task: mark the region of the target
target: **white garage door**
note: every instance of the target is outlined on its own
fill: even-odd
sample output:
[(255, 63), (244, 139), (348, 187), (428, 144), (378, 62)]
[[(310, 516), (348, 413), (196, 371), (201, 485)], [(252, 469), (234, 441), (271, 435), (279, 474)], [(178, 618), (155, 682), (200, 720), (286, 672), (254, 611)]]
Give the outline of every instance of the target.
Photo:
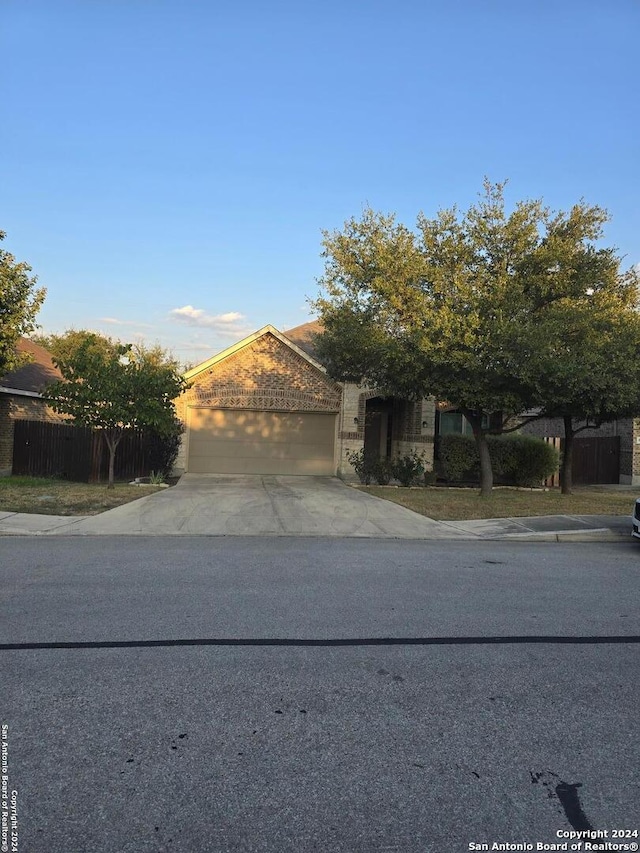
[(191, 408), (189, 413), (188, 460), (187, 470), (191, 473), (229, 473), (303, 475), (334, 475), (335, 414), (315, 413), (286, 413), (266, 411)]

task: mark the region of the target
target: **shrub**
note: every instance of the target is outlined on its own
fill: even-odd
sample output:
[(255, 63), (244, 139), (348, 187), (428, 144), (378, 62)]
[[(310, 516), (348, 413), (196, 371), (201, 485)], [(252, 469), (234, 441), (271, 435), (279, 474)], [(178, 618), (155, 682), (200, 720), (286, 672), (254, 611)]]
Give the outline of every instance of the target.
[(379, 485), (388, 485), (393, 475), (393, 470), (392, 465), (387, 458), (380, 457), (376, 457), (371, 460), (372, 476)]
[(367, 485), (371, 483), (374, 473), (370, 455), (365, 455), (364, 448), (359, 449), (361, 450), (349, 452), (346, 455), (348, 461), (354, 469), (357, 476), (362, 484)]
[(365, 454), (363, 447), (360, 450), (347, 453), (347, 459), (354, 469), (361, 483), (365, 485), (369, 485), (373, 481), (381, 485), (388, 485), (393, 474), (391, 465), (388, 459), (369, 453)]
[(461, 481), (467, 479), (476, 479), (479, 471), (479, 458), (474, 439), (467, 436), (452, 434), (446, 434), (438, 437), (436, 450), (443, 478), (448, 481)]
[(511, 482), (516, 485), (525, 486), (540, 486), (543, 481), (557, 470), (558, 464), (558, 452), (552, 445), (538, 438), (521, 434), (514, 434), (503, 437), (495, 437), (489, 446), (501, 444), (508, 445), (512, 456), (509, 461), (508, 475)]
[(424, 457), (415, 451), (410, 454), (406, 454), (395, 459), (392, 464), (392, 473), (394, 478), (398, 480), (402, 486), (408, 487), (418, 482), (425, 472)]
[(164, 477), (170, 476), (180, 448), (182, 434), (185, 426), (176, 418), (172, 430), (169, 434), (160, 434), (147, 431), (145, 435), (145, 451), (148, 468), (157, 475)]
[[(488, 436), (488, 443), (494, 475), (501, 483), (522, 486), (538, 486), (558, 468), (558, 452), (549, 444), (540, 439), (520, 434), (510, 434), (502, 436)], [(449, 481), (479, 480), (479, 458), (475, 442), (472, 437), (459, 435), (444, 435), (439, 437), (438, 446), (439, 463), (443, 477)]]
[(424, 470), (424, 482), (425, 486), (434, 485), (436, 484), (437, 477), (435, 469), (430, 470)]

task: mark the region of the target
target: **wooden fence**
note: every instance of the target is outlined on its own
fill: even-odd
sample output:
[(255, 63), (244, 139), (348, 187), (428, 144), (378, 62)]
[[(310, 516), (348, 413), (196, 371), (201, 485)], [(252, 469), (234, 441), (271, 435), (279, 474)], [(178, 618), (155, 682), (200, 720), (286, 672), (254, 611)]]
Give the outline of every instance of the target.
[[(558, 469), (544, 481), (543, 486), (551, 488), (555, 488), (559, 486), (559, 469)], [(543, 440), (552, 445), (558, 452), (560, 455), (562, 439), (556, 436), (548, 437), (550, 436), (545, 436)]]
[[(619, 483), (620, 471), (620, 437), (597, 437), (574, 437), (573, 450), (572, 481), (574, 485), (587, 485), (596, 484)], [(564, 439), (557, 437), (544, 437), (546, 441), (562, 452)], [(559, 475), (557, 471), (545, 481), (545, 486), (554, 487), (559, 486)]]
[[(107, 445), (100, 430), (42, 421), (16, 420), (14, 424), (13, 465), (13, 475), (57, 477), (80, 482), (94, 482), (107, 481), (109, 456)], [(128, 430), (118, 445), (115, 461), (115, 480), (123, 480), (148, 475), (150, 471), (146, 443), (143, 433), (135, 430)]]

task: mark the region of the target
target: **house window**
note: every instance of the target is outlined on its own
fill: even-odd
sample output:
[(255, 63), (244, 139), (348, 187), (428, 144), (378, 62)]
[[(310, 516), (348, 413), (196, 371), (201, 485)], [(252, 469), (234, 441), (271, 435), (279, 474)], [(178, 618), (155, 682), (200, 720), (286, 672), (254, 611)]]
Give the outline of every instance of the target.
[[(453, 434), (473, 436), (473, 432), (470, 424), (461, 412), (455, 411), (450, 411), (446, 412), (441, 412), (439, 416), (439, 435)], [(489, 428), (489, 416), (485, 413), (482, 420), (482, 428)]]

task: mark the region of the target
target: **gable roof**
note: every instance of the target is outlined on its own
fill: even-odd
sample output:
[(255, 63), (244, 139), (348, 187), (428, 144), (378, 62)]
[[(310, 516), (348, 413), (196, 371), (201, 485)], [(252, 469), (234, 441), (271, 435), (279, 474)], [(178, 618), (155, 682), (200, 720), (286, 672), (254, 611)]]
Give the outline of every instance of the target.
[(197, 375), (237, 352), (267, 334), (271, 334), (286, 346), (293, 350), (312, 366), (326, 374), (326, 370), (313, 356), (309, 351), (298, 345), (295, 341), (279, 331), (273, 325), (267, 325), (245, 338), (196, 366), (183, 374), (186, 380), (192, 379)]
[(32, 358), (29, 362), (0, 378), (0, 388), (6, 392), (19, 391), (40, 394), (50, 383), (62, 379), (62, 375), (58, 368), (53, 364), (51, 354), (45, 349), (27, 338), (19, 338), (16, 349), (19, 354), (27, 354)]
[(323, 326), (319, 320), (313, 320), (295, 327), (283, 333), (286, 337), (313, 358), (317, 360), (317, 355), (315, 347), (315, 335), (323, 333)]

